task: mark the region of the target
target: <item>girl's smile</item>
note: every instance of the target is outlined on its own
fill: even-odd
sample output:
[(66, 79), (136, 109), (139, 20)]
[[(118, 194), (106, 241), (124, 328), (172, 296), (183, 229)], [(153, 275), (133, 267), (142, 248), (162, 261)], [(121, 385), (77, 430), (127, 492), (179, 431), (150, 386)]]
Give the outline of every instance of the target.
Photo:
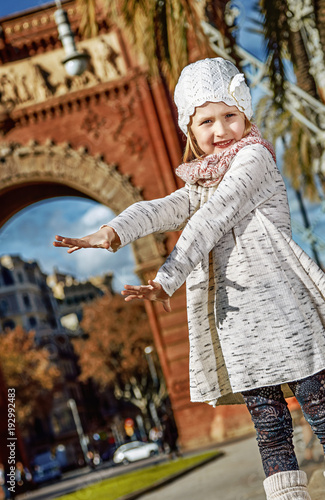
[(229, 106), (222, 102), (208, 102), (203, 105), (196, 108), (194, 115), (192, 117), (191, 129), (196, 139), (199, 148), (206, 154), (216, 154), (224, 151), (240, 140), (244, 135), (246, 125), (245, 116), (236, 106)]
[(220, 148), (227, 148), (231, 146), (233, 142), (232, 140), (228, 140), (228, 141), (217, 142), (213, 143), (214, 146)]

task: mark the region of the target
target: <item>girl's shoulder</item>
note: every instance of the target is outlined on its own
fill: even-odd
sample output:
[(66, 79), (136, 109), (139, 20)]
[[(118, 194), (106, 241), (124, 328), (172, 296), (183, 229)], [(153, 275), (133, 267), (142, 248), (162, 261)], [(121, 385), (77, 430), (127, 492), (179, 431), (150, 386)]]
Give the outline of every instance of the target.
[(238, 171), (242, 172), (246, 170), (259, 175), (269, 175), (276, 179), (281, 175), (276, 163), (275, 158), (267, 147), (262, 144), (251, 144), (245, 146), (239, 150), (232, 160), (231, 165), (231, 172)]
[(265, 160), (269, 160), (271, 159), (275, 164), (274, 159), (274, 157), (271, 152), (266, 146), (266, 145), (259, 143), (255, 143), (257, 144), (249, 144), (240, 149), (235, 156), (234, 159), (241, 158), (241, 159), (246, 158), (253, 156), (256, 158), (260, 157), (261, 161)]

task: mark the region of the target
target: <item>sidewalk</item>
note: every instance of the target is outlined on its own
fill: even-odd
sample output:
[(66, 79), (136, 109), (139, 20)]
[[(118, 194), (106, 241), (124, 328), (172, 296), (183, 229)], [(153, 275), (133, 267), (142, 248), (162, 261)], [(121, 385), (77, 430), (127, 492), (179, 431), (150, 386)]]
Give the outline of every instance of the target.
[[(142, 500), (266, 500), (263, 486), (264, 474), (255, 437), (251, 437), (237, 442), (221, 446), (220, 449), (225, 453), (223, 457), (199, 468), (187, 475), (175, 480), (159, 489), (147, 493), (138, 498)], [(310, 480), (310, 493), (312, 500), (325, 500), (325, 480), (323, 474), (324, 464), (311, 464), (304, 468)]]
[(324, 500), (325, 496), (325, 479), (323, 471), (324, 467), (320, 468), (322, 469), (315, 470), (311, 477), (309, 484), (309, 492), (312, 500)]
[(219, 447), (225, 454), (222, 458), (218, 459), (175, 481), (161, 489), (142, 496), (140, 500), (259, 500), (265, 500), (265, 498), (262, 482), (264, 478), (264, 473), (260, 461), (259, 454), (255, 437)]

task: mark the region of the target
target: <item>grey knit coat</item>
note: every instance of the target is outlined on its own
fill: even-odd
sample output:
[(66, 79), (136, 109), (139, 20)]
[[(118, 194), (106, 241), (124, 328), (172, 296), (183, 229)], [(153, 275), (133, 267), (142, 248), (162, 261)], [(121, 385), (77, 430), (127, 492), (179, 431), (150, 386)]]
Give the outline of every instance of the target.
[(150, 233), (183, 229), (177, 244), (155, 278), (170, 296), (186, 281), (190, 353), (190, 388), (192, 401), (216, 404), (242, 402), (241, 392), (263, 386), (283, 384), (306, 377), (325, 369), (325, 275), (291, 238), (291, 226), (286, 190), (282, 177), (270, 153), (263, 145), (244, 146), (235, 157), (218, 188), (206, 188), (196, 184), (187, 186), (162, 199), (135, 203), (109, 223), (119, 235), (122, 246)]

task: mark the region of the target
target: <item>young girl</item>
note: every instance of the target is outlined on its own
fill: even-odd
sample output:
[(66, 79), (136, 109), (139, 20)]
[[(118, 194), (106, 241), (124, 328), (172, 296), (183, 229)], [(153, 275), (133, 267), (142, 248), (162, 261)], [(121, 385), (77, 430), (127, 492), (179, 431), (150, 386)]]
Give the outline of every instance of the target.
[(292, 422), (284, 397), (294, 393), (306, 417), (325, 448), (325, 275), (292, 240), (289, 212), (284, 182), (276, 166), (273, 147), (262, 138), (256, 126), (249, 122), (252, 116), (251, 97), (243, 76), (232, 63), (221, 58), (199, 60), (185, 67), (180, 76), (175, 92), (180, 127), (187, 136), (184, 163), (175, 171), (185, 182), (185, 187), (162, 199), (135, 203), (94, 234), (79, 239), (56, 237), (55, 247), (69, 247), (69, 253), (84, 247), (98, 247), (115, 250), (149, 233), (183, 229), (177, 244), (153, 281), (144, 286), (125, 285), (125, 300), (144, 299), (161, 301), (166, 311), (171, 311), (170, 297), (186, 280), (190, 345), (190, 380), (192, 401), (208, 402), (214, 405), (245, 401), (253, 420), (266, 477), (264, 484), (268, 499), (309, 499), (306, 474), (299, 469), (292, 442)]

